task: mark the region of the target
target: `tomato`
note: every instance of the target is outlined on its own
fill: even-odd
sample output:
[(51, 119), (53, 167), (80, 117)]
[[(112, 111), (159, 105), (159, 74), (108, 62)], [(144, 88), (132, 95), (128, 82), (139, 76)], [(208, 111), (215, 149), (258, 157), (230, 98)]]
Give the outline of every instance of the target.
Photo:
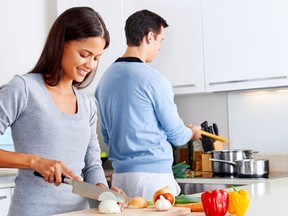
[(171, 205), (173, 205), (175, 200), (175, 197), (170, 193), (165, 193), (161, 194), (160, 194), (156, 196), (154, 202), (156, 202), (159, 198), (160, 200), (160, 196), (162, 195), (165, 199), (170, 201)]

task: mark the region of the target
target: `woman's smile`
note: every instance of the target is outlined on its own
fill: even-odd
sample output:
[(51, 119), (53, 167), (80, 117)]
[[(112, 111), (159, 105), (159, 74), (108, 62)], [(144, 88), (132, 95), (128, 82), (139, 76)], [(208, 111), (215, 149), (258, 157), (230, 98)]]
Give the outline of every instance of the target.
[(84, 78), (87, 74), (91, 72), (91, 70), (87, 71), (80, 68), (77, 68), (77, 73)]

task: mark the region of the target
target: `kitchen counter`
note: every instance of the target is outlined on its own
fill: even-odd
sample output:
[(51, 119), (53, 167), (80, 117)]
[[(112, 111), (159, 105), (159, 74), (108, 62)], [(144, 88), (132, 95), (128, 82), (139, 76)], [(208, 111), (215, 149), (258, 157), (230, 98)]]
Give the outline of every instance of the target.
[[(235, 188), (239, 189), (244, 188), (249, 192), (250, 196), (250, 204), (246, 213), (245, 216), (253, 216), (258, 215), (265, 216), (269, 216), (278, 214), (275, 212), (280, 212), (279, 214), (283, 214), (288, 212), (288, 207), (286, 199), (286, 194), (288, 194), (288, 174), (284, 172), (282, 173), (277, 173), (275, 172), (270, 174), (270, 177), (267, 179), (251, 179), (229, 178), (218, 178), (212, 177), (207, 173), (204, 175), (194, 177), (185, 179), (177, 179), (178, 182), (187, 183), (218, 184), (227, 184), (242, 185)], [(0, 169), (0, 188), (10, 187), (14, 187), (14, 179), (17, 174), (17, 169)], [(204, 213), (193, 212), (188, 215), (192, 216), (204, 216)], [(195, 194), (195, 196), (200, 196), (200, 194)], [(73, 215), (77, 215), (74, 211)]]
[[(288, 177), (282, 177), (280, 178), (273, 178), (265, 181), (261, 181), (243, 186), (239, 186), (235, 188), (240, 189), (246, 189), (250, 195), (250, 204), (246, 213), (245, 216), (256, 216), (260, 215), (263, 216), (280, 215), (288, 213), (288, 208), (286, 194), (288, 194)], [(187, 215), (191, 216), (205, 216), (205, 214), (201, 212), (193, 212)], [(72, 215), (86, 215), (85, 211), (89, 212), (89, 210), (84, 210), (79, 213), (71, 212), (71, 216)], [(70, 216), (70, 213), (66, 213), (65, 215)], [(200, 196), (200, 194), (196, 194), (196, 196)], [(126, 211), (124, 210), (123, 214)], [(118, 214), (114, 214), (115, 216)]]
[(219, 176), (214, 177), (212, 172), (199, 172), (194, 175), (194, 176), (187, 178), (175, 179), (179, 183), (189, 183), (210, 184), (227, 184), (234, 185), (232, 184), (239, 185), (244, 185), (265, 182), (279, 178), (288, 177), (288, 172), (270, 172), (269, 177), (270, 178), (239, 178), (231, 176), (232, 177), (224, 176), (221, 177)]
[[(250, 196), (250, 203), (247, 211), (245, 216), (263, 216), (282, 215), (286, 215), (288, 211), (287, 199), (288, 189), (288, 176), (283, 178), (273, 179), (265, 182), (261, 182), (248, 185), (244, 186), (236, 187), (238, 189), (245, 189), (249, 192)], [(204, 216), (204, 213), (191, 213), (190, 216)]]
[(0, 189), (3, 188), (7, 188), (14, 187), (15, 185), (15, 184), (14, 180), (17, 174), (18, 170), (19, 169), (2, 169), (1, 167), (0, 172)]

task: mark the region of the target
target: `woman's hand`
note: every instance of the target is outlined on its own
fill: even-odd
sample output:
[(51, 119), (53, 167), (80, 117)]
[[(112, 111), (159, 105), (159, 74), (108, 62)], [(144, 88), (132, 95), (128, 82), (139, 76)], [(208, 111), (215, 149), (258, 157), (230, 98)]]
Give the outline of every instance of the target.
[[(126, 195), (123, 190), (115, 186), (112, 186), (110, 189), (114, 191), (124, 195), (126, 196)], [(120, 205), (120, 210), (123, 211), (126, 206), (126, 203), (124, 202), (118, 202), (119, 207)], [(103, 184), (100, 183), (95, 185), (102, 187), (107, 188), (104, 184)]]
[[(112, 186), (110, 189), (126, 196), (126, 195), (122, 189), (115, 186)], [(126, 206), (126, 203), (124, 202), (118, 202), (118, 204), (120, 207), (121, 211), (123, 211)]]
[(57, 186), (61, 185), (62, 179), (62, 175), (72, 178), (78, 181), (82, 181), (82, 178), (78, 176), (61, 161), (53, 160), (37, 156), (32, 160), (32, 163), (31, 168), (41, 174), (46, 182), (53, 183)]

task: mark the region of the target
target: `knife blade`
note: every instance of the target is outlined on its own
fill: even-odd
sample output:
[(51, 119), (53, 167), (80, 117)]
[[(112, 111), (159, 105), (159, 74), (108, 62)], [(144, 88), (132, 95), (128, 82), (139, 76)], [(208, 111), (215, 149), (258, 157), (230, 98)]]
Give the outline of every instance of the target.
[[(116, 197), (118, 202), (126, 202), (132, 199), (132, 198), (129, 197), (117, 192), (110, 189), (105, 188), (98, 186), (97, 185), (85, 182), (80, 182), (68, 177), (66, 177), (62, 175), (62, 183), (64, 183), (72, 186), (72, 193), (88, 198), (96, 200), (98, 200), (101, 193), (109, 191), (109, 192), (113, 193)], [(35, 171), (34, 170), (34, 174), (35, 176), (43, 178), (43, 176), (39, 173)]]

